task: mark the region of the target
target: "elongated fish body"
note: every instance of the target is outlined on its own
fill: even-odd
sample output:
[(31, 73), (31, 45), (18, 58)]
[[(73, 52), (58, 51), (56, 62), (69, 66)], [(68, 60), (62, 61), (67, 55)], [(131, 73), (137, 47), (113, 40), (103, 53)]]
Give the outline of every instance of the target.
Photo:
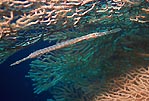
[(9, 66), (11, 66), (16, 65), (20, 63), (29, 59), (35, 58), (42, 55), (46, 53), (48, 53), (55, 50), (63, 48), (76, 43), (80, 42), (84, 40), (87, 40), (99, 37), (113, 33), (119, 32), (121, 29), (119, 28), (117, 28), (112, 30), (104, 32), (99, 32), (93, 33), (79, 37), (72, 39), (59, 43), (55, 44), (56, 45), (51, 46), (41, 49), (38, 50), (32, 53), (28, 56), (20, 60), (19, 60)]

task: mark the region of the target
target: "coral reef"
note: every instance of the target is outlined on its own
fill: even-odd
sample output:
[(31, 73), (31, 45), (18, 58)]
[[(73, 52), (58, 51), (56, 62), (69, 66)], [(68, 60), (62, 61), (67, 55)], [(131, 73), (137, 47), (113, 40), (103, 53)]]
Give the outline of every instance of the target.
[[(111, 88), (113, 92), (109, 95), (104, 95), (104, 91), (102, 91), (102, 86), (107, 90), (114, 85), (117, 87), (126, 86), (130, 87), (129, 91), (133, 92), (134, 95), (139, 98), (145, 99), (143, 93), (138, 91), (138, 89), (144, 91), (149, 89), (147, 87), (148, 81), (140, 84), (137, 84), (148, 77), (148, 70), (144, 68), (138, 69), (134, 67), (142, 66), (144, 67), (149, 65), (149, 41), (148, 8), (148, 0), (136, 0), (138, 1), (130, 0), (36, 0), (38, 1), (30, 0), (19, 1), (13, 0), (4, 0), (0, 2), (0, 13), (3, 15), (0, 15), (0, 42), (2, 42), (2, 51), (6, 49), (11, 45), (15, 52), (18, 46), (22, 48), (36, 42), (41, 38), (48, 41), (53, 44), (80, 37), (86, 35), (90, 33), (99, 32), (103, 32), (118, 28), (122, 29), (120, 32), (106, 36), (101, 37), (96, 39), (86, 40), (79, 43), (73, 44), (68, 47), (63, 48), (43, 55), (32, 61), (31, 65), (30, 63), (31, 68), (26, 77), (31, 78), (34, 83), (34, 93), (40, 94), (41, 92), (51, 90), (56, 100), (64, 101), (68, 100), (77, 101), (86, 101), (91, 99), (95, 96), (97, 101), (103, 99), (107, 96), (111, 99), (115, 97), (120, 97), (113, 94), (118, 93), (114, 90), (118, 88)], [(0, 56), (5, 60), (10, 54), (11, 56), (10, 51), (7, 50), (5, 56), (3, 57), (3, 52)], [(121, 83), (121, 86), (113, 83), (108, 83), (114, 79)], [(116, 78), (122, 74), (126, 74), (126, 78), (124, 77)], [(141, 88), (134, 89), (139, 85), (144, 87), (145, 89)], [(125, 92), (130, 96), (132, 96), (125, 88), (124, 91)], [(129, 74), (132, 78), (134, 75), (137, 79), (128, 78)], [(20, 42), (20, 38), (23, 36), (24, 40)], [(132, 82), (135, 83), (129, 86), (129, 82)], [(34, 32), (31, 34), (27, 32), (33, 31)], [(123, 93), (123, 88), (119, 90)], [(128, 71), (132, 69), (132, 73)], [(110, 84), (106, 88), (106, 84)], [(128, 81), (128, 82), (122, 81), (124, 80)], [(10, 42), (6, 43), (10, 40)], [(130, 90), (135, 89), (132, 91)]]
[[(48, 1), (40, 0), (37, 1), (31, 0), (18, 1), (14, 0), (4, 0), (0, 2), (0, 40), (4, 39), (8, 40), (12, 39), (11, 42), (12, 44), (14, 41), (13, 47), (17, 46), (16, 45), (16, 40), (20, 42), (19, 38), (23, 36), (24, 37), (29, 34), (27, 33), (31, 30), (33, 34), (29, 35), (28, 40), (28, 41), (25, 41), (27, 45), (29, 43), (31, 44), (35, 42), (29, 42), (34, 38), (41, 38), (46, 39), (47, 36), (54, 35), (54, 39), (57, 38), (57, 34), (55, 34), (55, 32), (77, 26), (79, 26), (82, 31), (86, 32), (85, 30), (92, 26), (93, 25), (103, 26), (102, 27), (98, 27), (97, 32), (100, 32), (101, 30), (112, 29), (119, 26), (123, 29), (129, 29), (133, 27), (131, 26), (127, 27), (125, 23), (130, 23), (130, 25), (134, 22), (144, 23), (148, 23), (148, 7), (147, 2), (149, 1), (143, 0), (132, 1), (126, 0), (113, 0), (115, 1), (109, 0), (105, 1), (87, 0), (68, 0), (70, 1), (64, 0), (46, 0)], [(9, 55), (10, 52), (7, 52), (6, 57), (2, 57), (2, 58), (6, 58), (12, 54)], [(25, 31), (24, 34), (20, 32)], [(23, 46), (21, 44), (19, 47)], [(138, 26), (141, 27), (143, 26)]]
[[(124, 73), (132, 67), (134, 67), (138, 65), (147, 65), (149, 61), (147, 56), (141, 55), (149, 52), (148, 44), (148, 37), (149, 37), (145, 30), (143, 34), (143, 30), (141, 34), (142, 35), (137, 36), (138, 32), (132, 34), (132, 36), (129, 32), (128, 35), (121, 37), (118, 39), (113, 36), (119, 36), (119, 33), (112, 35), (106, 36), (102, 38), (91, 40), (87, 40), (84, 42), (78, 43), (66, 48), (60, 49), (40, 57), (32, 62), (31, 64), (31, 68), (28, 76), (35, 82), (34, 87), (35, 85), (35, 93), (39, 93), (46, 90), (52, 86), (53, 86), (59, 82), (59, 81), (72, 82), (83, 87), (89, 87), (92, 83), (94, 84), (95, 82), (100, 84), (100, 83), (104, 82), (104, 79), (111, 77), (111, 78), (119, 75), (122, 73)], [(129, 35), (129, 42), (127, 39)], [(69, 34), (64, 34), (67, 35)], [(139, 38), (134, 38), (137, 37)], [(132, 43), (127, 43), (130, 42)]]
[[(94, 53), (93, 49), (94, 50), (92, 46), (95, 43), (89, 44), (87, 43), (91, 40), (86, 41), (88, 40), (85, 41), (71, 46), (67, 48), (62, 49), (49, 53), (49, 55), (44, 55), (38, 59), (32, 62), (31, 64), (31, 68), (29, 73), (29, 77), (33, 79), (32, 80), (36, 82), (35, 85), (37, 85), (35, 89), (36, 89), (35, 92), (39, 92), (38, 93), (48, 89), (52, 84), (52, 86), (54, 85), (59, 81), (62, 79), (65, 80), (74, 80), (75, 83), (77, 79), (82, 78), (83, 81), (83, 75), (77, 75), (79, 77), (76, 77), (76, 75), (77, 74), (82, 72), (86, 70), (84, 69), (89, 63), (90, 58), (91, 59), (93, 53)], [(45, 78), (45, 82), (42, 82), (44, 79)], [(67, 36), (69, 34), (65, 34), (67, 38)], [(38, 70), (39, 69), (38, 73), (36, 70)], [(74, 73), (72, 73), (70, 72), (73, 71)], [(73, 35), (77, 35), (79, 34), (75, 34)], [(75, 72), (77, 73), (75, 75)], [(44, 78), (42, 78), (43, 76)], [(61, 55), (62, 54), (64, 55)], [(47, 83), (48, 82), (50, 83)]]
[[(122, 7), (120, 5), (120, 10), (118, 10), (119, 13), (114, 12), (112, 17), (106, 16), (111, 9), (106, 9), (109, 11), (103, 11), (99, 10), (97, 11), (103, 13), (98, 13), (95, 17), (94, 13), (90, 15), (92, 15), (92, 19), (86, 18), (91, 20), (86, 20), (87, 23), (74, 28), (77, 30), (69, 32), (68, 30), (64, 30), (64, 32), (60, 31), (55, 32), (55, 35), (50, 35), (54, 37), (54, 38), (47, 37), (46, 40), (58, 42), (56, 40), (61, 41), (84, 35), (91, 32), (101, 31), (105, 31), (108, 29), (113, 29), (118, 27), (122, 28), (122, 31), (116, 34), (111, 35), (91, 40), (87, 40), (83, 42), (58, 50), (42, 56), (35, 60), (31, 64), (31, 68), (29, 72), (27, 77), (30, 77), (34, 82), (34, 93), (40, 93), (49, 89), (54, 86), (60, 82), (64, 82), (66, 83), (70, 82), (80, 86), (84, 89), (88, 90), (94, 94), (100, 91), (100, 85), (104, 85), (107, 79), (113, 78), (133, 68), (130, 67), (135, 67), (138, 65), (147, 65), (149, 61), (147, 56), (142, 55), (149, 53), (148, 42), (148, 24), (130, 20), (130, 16), (133, 16), (138, 14), (142, 14), (141, 8), (147, 5), (143, 2), (135, 5), (129, 4), (129, 3)], [(102, 19), (104, 15), (106, 18), (101, 20), (99, 17), (99, 14)], [(57, 38), (54, 36), (61, 36)], [(141, 4), (143, 6), (137, 6)]]

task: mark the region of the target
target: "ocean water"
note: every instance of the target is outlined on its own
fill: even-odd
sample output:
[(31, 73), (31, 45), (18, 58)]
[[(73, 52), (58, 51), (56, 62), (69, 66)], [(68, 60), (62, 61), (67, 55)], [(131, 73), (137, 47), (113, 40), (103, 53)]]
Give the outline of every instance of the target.
[(1, 101), (45, 101), (49, 98), (51, 97), (49, 92), (46, 92), (42, 93), (39, 97), (38, 95), (33, 93), (33, 88), (32, 83), (33, 83), (29, 78), (25, 78), (25, 74), (26, 76), (28, 71), (29, 71), (30, 67), (29, 65), (32, 60), (30, 60), (26, 61), (19, 65), (13, 66), (15, 67), (10, 66), (10, 64), (19, 59), (26, 56), (33, 51), (37, 49), (43, 48), (44, 47), (49, 46), (49, 43), (47, 42), (40, 41), (32, 46), (25, 49), (21, 50), (17, 52), (13, 55), (9, 57), (6, 61), (1, 64), (0, 65), (0, 79), (2, 80), (0, 84), (1, 93), (0, 96)]

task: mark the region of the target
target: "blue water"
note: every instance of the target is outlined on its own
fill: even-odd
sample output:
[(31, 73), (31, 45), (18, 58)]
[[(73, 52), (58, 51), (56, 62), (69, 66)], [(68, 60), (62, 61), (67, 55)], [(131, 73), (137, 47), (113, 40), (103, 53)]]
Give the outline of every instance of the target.
[(20, 51), (15, 53), (14, 55), (9, 57), (4, 63), (0, 64), (0, 81), (1, 79), (0, 88), (0, 101), (46, 101), (46, 99), (51, 97), (49, 92), (44, 92), (39, 95), (33, 93), (33, 91), (32, 82), (30, 78), (26, 78), (25, 75), (27, 75), (28, 72), (30, 67), (29, 64), (31, 61), (32, 60), (25, 61), (20, 64), (12, 67), (9, 65), (17, 60), (22, 58), (28, 55), (32, 52), (40, 48), (41, 48), (45, 47), (49, 45), (49, 44), (50, 43), (41, 41), (37, 43)]

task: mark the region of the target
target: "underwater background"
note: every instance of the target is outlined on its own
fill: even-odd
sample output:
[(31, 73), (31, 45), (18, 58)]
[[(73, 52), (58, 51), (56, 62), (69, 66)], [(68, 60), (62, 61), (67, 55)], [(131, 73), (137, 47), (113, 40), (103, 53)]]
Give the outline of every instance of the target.
[[(24, 57), (34, 50), (37, 49), (42, 48), (41, 45), (44, 47), (48, 45), (49, 45), (49, 43), (40, 41), (42, 42), (40, 42), (32, 46), (22, 50), (9, 57), (6, 61), (1, 64), (0, 65), (0, 79), (2, 80), (0, 84), (0, 97), (1, 101), (47, 101), (47, 98), (51, 98), (52, 97), (48, 91), (48, 93), (46, 92), (42, 94), (39, 97), (38, 95), (33, 93), (33, 89), (32, 84), (33, 83), (29, 78), (25, 78), (25, 76), (27, 73), (30, 67), (29, 64), (31, 61), (32, 60), (26, 61), (18, 66), (15, 66), (13, 69), (10, 65), (13, 61), (14, 63), (14, 59), (17, 60), (23, 57)], [(16, 69), (17, 67), (17, 71)]]
[(0, 86), (0, 101), (75, 101), (149, 101), (149, 25), (149, 0), (71, 0), (10, 0), (4, 0), (0, 2), (0, 77), (1, 81)]

